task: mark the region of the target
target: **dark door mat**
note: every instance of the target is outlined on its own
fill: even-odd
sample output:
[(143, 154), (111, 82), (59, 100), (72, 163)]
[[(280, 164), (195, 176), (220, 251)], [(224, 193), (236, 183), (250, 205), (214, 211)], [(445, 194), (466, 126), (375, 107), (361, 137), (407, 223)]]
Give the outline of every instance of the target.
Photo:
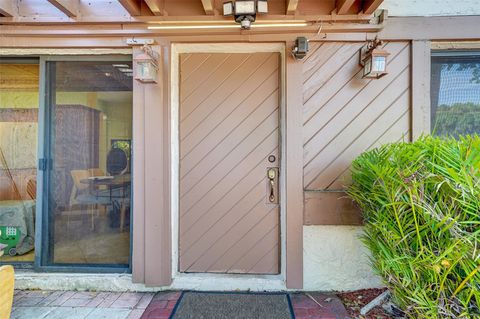
[(170, 317), (172, 319), (221, 319), (225, 318), (232, 319), (242, 319), (259, 318), (266, 319), (270, 318), (275, 319), (290, 319), (294, 318), (293, 312), (288, 294), (280, 293), (223, 293), (193, 292), (184, 292)]

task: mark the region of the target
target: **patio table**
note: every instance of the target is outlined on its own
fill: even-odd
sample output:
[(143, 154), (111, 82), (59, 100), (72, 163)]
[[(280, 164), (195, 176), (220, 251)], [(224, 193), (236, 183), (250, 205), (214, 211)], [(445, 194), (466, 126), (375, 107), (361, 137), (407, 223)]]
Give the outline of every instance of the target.
[[(125, 223), (126, 211), (127, 206), (130, 204), (130, 198), (129, 194), (131, 182), (131, 174), (124, 174), (126, 175), (106, 176), (96, 176), (81, 180), (80, 183), (91, 185), (91, 195), (100, 200), (108, 199), (112, 204), (120, 208), (120, 230), (123, 231)], [(102, 185), (106, 187), (106, 189), (101, 189)]]

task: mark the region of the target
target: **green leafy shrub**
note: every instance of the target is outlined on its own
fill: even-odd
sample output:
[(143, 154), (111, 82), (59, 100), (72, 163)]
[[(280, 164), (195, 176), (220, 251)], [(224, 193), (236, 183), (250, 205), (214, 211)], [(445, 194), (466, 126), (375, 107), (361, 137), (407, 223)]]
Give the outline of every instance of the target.
[(468, 103), (458, 103), (451, 105), (441, 105), (437, 108), (433, 125), (434, 125), (434, 135), (443, 136), (448, 136), (448, 135), (457, 137), (461, 135), (471, 134), (475, 134), (480, 131), (480, 104)]
[(365, 221), (365, 233), (362, 240), (372, 253), (371, 261), (374, 268), (390, 289), (396, 302), (410, 318), (480, 318), (480, 137), (474, 136), (459, 139), (424, 137), (413, 143), (401, 143), (389, 144), (362, 154), (352, 164), (352, 183), (347, 192), (361, 207)]

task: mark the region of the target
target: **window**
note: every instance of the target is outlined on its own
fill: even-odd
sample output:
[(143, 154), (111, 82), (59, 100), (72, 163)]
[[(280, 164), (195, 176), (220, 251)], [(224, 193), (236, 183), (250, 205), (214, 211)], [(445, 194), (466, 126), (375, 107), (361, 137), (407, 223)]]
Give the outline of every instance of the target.
[(39, 88), (39, 69), (38, 60), (33, 59), (11, 59), (1, 58), (0, 63), (0, 250), (4, 250), (4, 255), (0, 259), (0, 263), (30, 263), (34, 261), (35, 216), (37, 173), (37, 156)]
[(432, 57), (431, 80), (431, 126), (433, 134), (439, 136), (449, 136), (458, 137), (459, 135), (474, 134), (480, 134), (480, 52), (434, 52)]

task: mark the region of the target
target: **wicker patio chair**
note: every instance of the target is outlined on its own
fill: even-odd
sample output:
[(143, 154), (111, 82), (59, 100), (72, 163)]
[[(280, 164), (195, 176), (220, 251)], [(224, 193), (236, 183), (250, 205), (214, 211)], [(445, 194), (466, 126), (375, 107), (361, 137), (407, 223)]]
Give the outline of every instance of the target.
[(5, 319), (9, 319), (11, 313), (13, 301), (14, 287), (14, 270), (12, 266), (8, 265), (0, 267), (0, 318)]

